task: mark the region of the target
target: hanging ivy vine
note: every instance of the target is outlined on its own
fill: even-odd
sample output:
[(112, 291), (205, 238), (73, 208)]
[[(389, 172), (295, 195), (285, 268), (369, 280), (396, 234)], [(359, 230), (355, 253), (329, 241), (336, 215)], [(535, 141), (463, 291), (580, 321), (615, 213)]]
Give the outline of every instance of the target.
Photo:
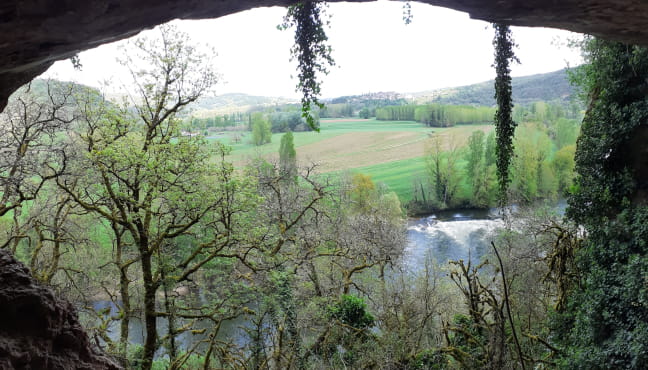
[(495, 36), (493, 40), (493, 44), (495, 49), (495, 61), (494, 66), (496, 70), (495, 89), (495, 97), (497, 104), (497, 110), (495, 116), (496, 138), (497, 142), (496, 151), (496, 162), (499, 187), (499, 197), (500, 206), (505, 206), (507, 202), (507, 194), (508, 186), (511, 181), (509, 167), (514, 154), (514, 148), (513, 141), (516, 125), (512, 118), (512, 111), (513, 107), (510, 68), (511, 62), (519, 62), (515, 56), (513, 49), (515, 46), (509, 26), (502, 24), (494, 24)]
[(291, 60), (298, 60), (298, 78), (297, 91), (301, 91), (302, 115), (312, 129), (319, 131), (313, 111), (314, 107), (322, 109), (324, 105), (319, 101), (320, 87), (319, 74), (328, 74), (328, 67), (336, 65), (331, 55), (331, 47), (327, 44), (328, 38), (323, 27), (329, 23), (325, 13), (326, 3), (321, 1), (304, 1), (289, 8), (288, 12), (279, 28), (284, 30), (295, 26), (295, 43), (291, 50)]
[(403, 20), (405, 24), (406, 25), (407, 25), (411, 24), (413, 18), (412, 9), (410, 1), (407, 1), (403, 6)]

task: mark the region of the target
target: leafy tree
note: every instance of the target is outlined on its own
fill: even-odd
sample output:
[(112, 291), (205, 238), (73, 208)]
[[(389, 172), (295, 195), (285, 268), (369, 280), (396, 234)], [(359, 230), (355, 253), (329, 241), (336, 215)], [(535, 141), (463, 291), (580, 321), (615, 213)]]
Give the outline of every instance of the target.
[(496, 164), (496, 137), (495, 133), (491, 131), (486, 138), (484, 158), (486, 166), (491, 166)]
[(472, 195), (472, 202), (474, 206), (484, 207), (490, 205), (491, 178), (489, 168), (486, 164), (485, 155), (485, 135), (483, 131), (474, 131), (469, 138), (468, 142), (468, 146), (466, 154), (466, 178), (471, 187)]
[(512, 185), (515, 196), (519, 202), (525, 203), (529, 203), (536, 199), (538, 195), (538, 174), (537, 169), (538, 159), (538, 155), (535, 144), (532, 138), (527, 135), (517, 135), (515, 143), (516, 149), (512, 167), (514, 175)]
[(291, 131), (289, 131), (282, 136), (280, 145), (279, 150), (279, 154), (280, 166), (283, 172), (287, 174), (293, 174), (296, 170), (297, 166), (296, 159), (296, 153), (294, 145), (293, 135)]
[[(50, 286), (54, 286), (56, 274), (63, 273), (69, 278), (68, 272), (75, 270), (73, 266), (64, 266), (63, 261), (65, 254), (73, 252), (75, 246), (83, 243), (90, 244), (84, 228), (88, 225), (78, 223), (78, 216), (84, 213), (70, 198), (56, 189), (46, 188), (41, 197), (29, 210), (27, 219), (21, 233), (26, 243), (23, 246), (29, 254), (29, 260), (28, 265), (35, 278)], [(68, 283), (73, 279), (60, 279)]]
[(252, 141), (255, 145), (259, 146), (271, 142), (272, 135), (270, 122), (269, 122), (262, 113), (257, 112), (257, 113), (252, 114), (251, 118), (252, 136)]
[(354, 202), (355, 208), (360, 209), (366, 209), (369, 205), (372, 200), (372, 198), (375, 194), (375, 185), (370, 176), (360, 173), (356, 173), (358, 174), (354, 174), (351, 180), (351, 198)]
[(542, 101), (536, 101), (538, 102), (534, 102), (531, 106), (531, 112), (533, 115), (535, 120), (539, 121), (540, 122), (544, 122), (549, 118), (548, 115), (548, 106), (546, 102)]
[[(143, 288), (143, 310), (146, 335), (143, 350), (143, 368), (150, 369), (158, 343), (158, 309), (156, 303), (158, 290), (165, 282), (163, 262), (160, 258), (162, 251), (177, 238), (191, 233), (201, 224), (210, 225), (204, 239), (181, 265), (176, 281), (185, 281), (201, 266), (219, 254), (203, 254), (207, 249), (221, 245), (220, 230), (228, 227), (218, 215), (230, 218), (228, 206), (232, 200), (228, 192), (235, 191), (236, 186), (230, 183), (232, 169), (226, 165), (214, 166), (210, 163), (213, 154), (200, 138), (178, 137), (180, 120), (176, 117), (189, 104), (195, 101), (216, 82), (207, 57), (198, 53), (188, 42), (188, 36), (169, 26), (160, 26), (160, 37), (153, 40), (140, 38), (133, 43), (134, 49), (124, 62), (130, 69), (140, 96), (129, 106), (118, 108), (109, 103), (98, 104), (100, 97), (90, 95), (94, 108), (82, 116), (84, 127), (79, 136), (79, 150), (86, 150), (85, 158), (74, 168), (81, 177), (70, 175), (57, 182), (81, 207), (101, 218), (111, 225), (120, 250), (125, 253), (133, 249), (139, 265)], [(218, 145), (215, 152), (222, 156), (226, 151)], [(128, 299), (126, 286), (122, 298)]]
[(353, 110), (353, 105), (346, 103), (328, 103), (324, 108), (320, 110), (320, 116), (330, 118), (335, 118), (352, 117), (354, 109)]
[(429, 177), (435, 202), (437, 207), (444, 208), (451, 206), (454, 201), (459, 185), (459, 172), (457, 162), (459, 158), (459, 154), (458, 150), (452, 141), (449, 144), (449, 150), (444, 150), (440, 136), (437, 135), (432, 138), (431, 145), (426, 151), (425, 161), (427, 173)]
[(536, 180), (538, 187), (538, 191), (540, 196), (547, 199), (551, 199), (555, 196), (556, 182), (553, 172), (551, 171), (549, 159), (552, 152), (552, 143), (548, 136), (544, 131), (540, 131), (535, 139), (536, 165)]
[(487, 107), (477, 107), (465, 105), (456, 106), (452, 105), (431, 104), (421, 105), (413, 105), (392, 105), (376, 108), (376, 119), (381, 120), (415, 121), (420, 122), (432, 127), (446, 127), (453, 126), (457, 124), (465, 124), (491, 122), (494, 113), (494, 109)]
[(551, 165), (555, 173), (555, 175), (558, 180), (558, 190), (560, 194), (564, 194), (571, 187), (573, 180), (575, 163), (574, 158), (576, 150), (576, 145), (570, 145), (562, 148), (556, 152), (552, 161)]
[(556, 121), (555, 127), (555, 138), (556, 146), (560, 149), (566, 146), (575, 144), (580, 130), (578, 122), (576, 120), (572, 120), (561, 118)]
[(269, 120), (271, 124), (271, 131), (274, 132), (303, 131), (305, 127), (309, 130), (311, 129), (305, 125), (305, 121), (301, 115), (299, 111), (290, 111), (288, 112), (277, 112), (269, 114)]
[(466, 166), (466, 170), (468, 178), (474, 178), (478, 174), (477, 169), (481, 166), (484, 159), (484, 137), (485, 135), (483, 131), (474, 131), (471, 135), (468, 140), (468, 149), (466, 157), (467, 162)]

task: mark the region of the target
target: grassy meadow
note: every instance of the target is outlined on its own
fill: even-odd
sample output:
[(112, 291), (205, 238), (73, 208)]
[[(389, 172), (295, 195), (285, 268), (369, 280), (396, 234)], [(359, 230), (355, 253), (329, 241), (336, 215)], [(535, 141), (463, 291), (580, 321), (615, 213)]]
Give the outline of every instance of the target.
[[(441, 135), (448, 148), (452, 146), (460, 147), (464, 146), (472, 132), (478, 130), (489, 132), (494, 126), (486, 124), (462, 125), (443, 128), (432, 128), (419, 123), (408, 121), (381, 121), (370, 119), (322, 119), (320, 133), (312, 132), (294, 132), (294, 142), (299, 162), (303, 164), (317, 164), (319, 173), (335, 175), (344, 172), (368, 174), (377, 183), (383, 183), (391, 190), (397, 193), (402, 202), (408, 202), (412, 197), (412, 180), (417, 176), (422, 176), (424, 168), (423, 154), (433, 136)], [(238, 166), (242, 166), (250, 160), (260, 156), (269, 160), (276, 160), (282, 133), (273, 134), (271, 143), (260, 146), (252, 145), (250, 132), (246, 132), (241, 141), (237, 143), (231, 141), (228, 135), (216, 137), (232, 147), (232, 152), (228, 159)]]

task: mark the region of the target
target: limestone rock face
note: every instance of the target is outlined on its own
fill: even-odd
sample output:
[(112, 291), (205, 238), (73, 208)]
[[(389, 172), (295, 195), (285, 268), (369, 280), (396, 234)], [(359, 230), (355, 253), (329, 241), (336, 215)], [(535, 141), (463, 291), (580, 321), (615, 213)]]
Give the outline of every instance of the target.
[(21, 263), (17, 261), (5, 250), (0, 250), (0, 369), (50, 369), (54, 370), (83, 369), (121, 369), (119, 365), (102, 354), (91, 345), (88, 337), (79, 323), (76, 311), (70, 303), (55, 297), (52, 291), (36, 282), (31, 276), (28, 269)]
[[(4, 108), (8, 96), (19, 87), (47, 69), (54, 61), (68, 58), (77, 52), (134, 35), (140, 31), (175, 18), (189, 19), (214, 18), (257, 7), (286, 6), (296, 2), (294, 0), (4, 0), (0, 5), (0, 103), (0, 109)], [(425, 0), (418, 1), (468, 12), (473, 18), (502, 22), (514, 25), (554, 27), (601, 36), (631, 43), (648, 44), (648, 2), (640, 0)], [(363, 2), (372, 0), (345, 0)]]

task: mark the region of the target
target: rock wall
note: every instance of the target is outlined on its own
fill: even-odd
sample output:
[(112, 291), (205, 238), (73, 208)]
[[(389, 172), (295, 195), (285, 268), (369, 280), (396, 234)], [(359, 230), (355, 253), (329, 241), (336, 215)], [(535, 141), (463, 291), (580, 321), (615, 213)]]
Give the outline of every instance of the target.
[(21, 263), (17, 261), (5, 250), (0, 250), (0, 369), (50, 369), (54, 370), (87, 369), (122, 369), (118, 364), (101, 353), (94, 347), (78, 321), (78, 316), (72, 304), (55, 296), (51, 290), (41, 285), (32, 278), (27, 268)]

